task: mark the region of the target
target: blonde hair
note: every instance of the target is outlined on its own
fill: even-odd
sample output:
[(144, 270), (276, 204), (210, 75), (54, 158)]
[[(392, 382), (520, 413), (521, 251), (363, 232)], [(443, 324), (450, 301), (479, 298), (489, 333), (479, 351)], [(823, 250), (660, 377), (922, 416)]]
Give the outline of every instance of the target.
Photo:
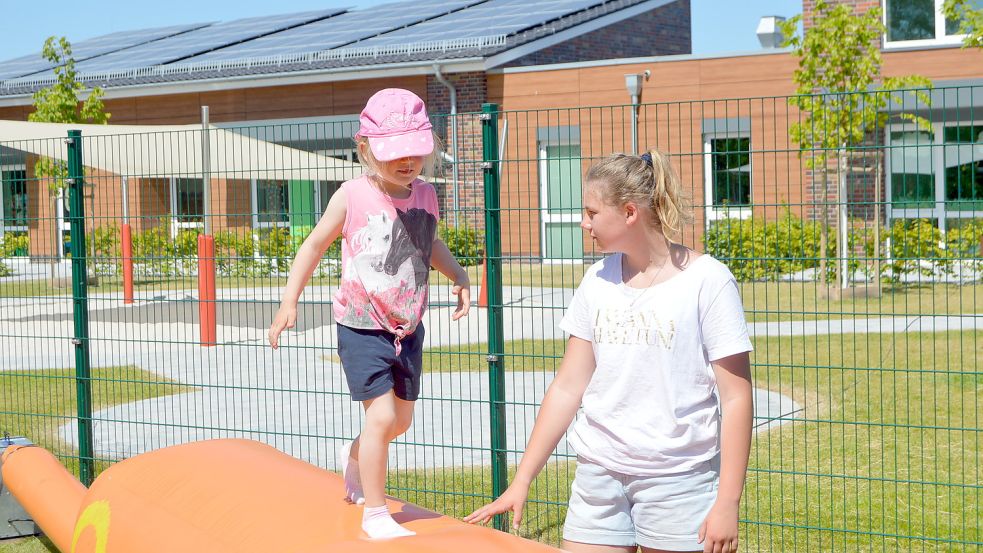
[[(605, 203), (619, 207), (631, 202), (649, 208), (654, 217), (656, 224), (665, 236), (680, 235), (682, 225), (691, 221), (688, 202), (682, 193), (682, 184), (667, 155), (657, 150), (651, 150), (640, 156), (619, 153), (608, 156), (592, 166), (587, 172), (586, 179), (589, 186), (596, 187)], [(645, 157), (651, 157), (651, 164)]]
[[(367, 137), (357, 136), (355, 140), (359, 156), (359, 161), (365, 168), (368, 175), (374, 175), (378, 174), (381, 163), (374, 156), (369, 145)], [(441, 166), (440, 161), (440, 153), (444, 148), (443, 142), (438, 135), (434, 131), (433, 136), (434, 148), (430, 155), (424, 156), (423, 169), (421, 173), (428, 177), (433, 177), (438, 176), (438, 170)]]

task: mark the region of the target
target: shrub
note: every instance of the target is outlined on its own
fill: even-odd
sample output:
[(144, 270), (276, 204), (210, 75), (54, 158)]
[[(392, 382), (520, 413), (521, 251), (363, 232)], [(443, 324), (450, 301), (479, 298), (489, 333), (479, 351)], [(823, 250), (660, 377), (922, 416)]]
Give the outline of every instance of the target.
[(0, 243), (0, 257), (4, 258), (16, 256), (23, 256), (28, 255), (29, 247), (29, 238), (26, 232), (5, 232)]
[[(806, 222), (787, 210), (777, 220), (763, 221), (756, 219), (725, 219), (714, 221), (704, 236), (704, 247), (706, 252), (726, 263), (738, 280), (776, 280), (784, 275), (819, 266), (821, 225), (817, 222)], [(836, 245), (832, 233), (826, 250), (829, 257), (835, 257)]]
[(888, 258), (884, 268), (889, 272), (881, 275), (885, 280), (897, 282), (905, 275), (916, 273), (929, 277), (935, 274), (937, 267), (947, 271), (951, 263), (945, 251), (942, 233), (929, 219), (900, 219), (892, 222), (890, 227), (883, 235), (886, 242), (885, 247), (882, 251), (887, 252)]
[(222, 276), (254, 276), (259, 274), (258, 265), (255, 257), (255, 246), (251, 233), (247, 232), (241, 235), (232, 231), (223, 231), (215, 234), (216, 273)]
[(13, 275), (13, 270), (2, 260), (15, 256), (26, 255), (29, 247), (29, 239), (27, 234), (22, 232), (6, 232), (0, 240), (0, 277)]
[[(713, 222), (704, 237), (705, 251), (725, 262), (739, 280), (775, 280), (784, 275), (820, 266), (820, 222), (805, 222), (788, 211), (779, 218), (772, 221), (725, 219)], [(916, 274), (930, 278), (940, 272), (952, 272), (957, 260), (979, 260), (980, 238), (983, 234), (983, 220), (968, 220), (944, 234), (928, 219), (894, 220), (890, 227), (881, 231), (881, 279), (899, 283), (907, 275)], [(859, 270), (869, 279), (875, 278), (873, 264), (868, 262), (874, 255), (874, 232), (871, 226), (852, 225), (848, 234), (848, 251), (863, 252), (864, 256), (851, 255), (847, 262), (851, 274)], [(837, 239), (835, 229), (831, 229), (827, 246), (827, 276), (832, 279), (836, 271)]]
[(284, 272), (288, 271), (299, 244), (291, 234), (289, 228), (275, 227), (260, 235), (258, 249), (260, 255), (264, 258), (267, 265), (267, 274), (273, 271), (278, 272)]
[(463, 267), (481, 264), (483, 260), (483, 239), (482, 234), (466, 223), (462, 226), (450, 227), (445, 221), (441, 221), (438, 228), (438, 235), (445, 243), (450, 251)]
[(101, 276), (109, 276), (117, 274), (120, 270), (122, 262), (121, 237), (120, 228), (114, 224), (96, 227), (88, 238), (89, 259), (95, 274)]
[(965, 222), (954, 228), (948, 229), (945, 236), (946, 249), (950, 258), (957, 259), (972, 259), (979, 260), (983, 254), (980, 250), (983, 237), (983, 219), (973, 219)]
[(175, 258), (186, 259), (197, 259), (198, 253), (198, 236), (203, 232), (199, 229), (180, 229), (176, 235), (173, 243), (174, 245), (173, 250)]
[(162, 225), (140, 232), (132, 233), (132, 248), (135, 272), (139, 272), (151, 276), (174, 276), (177, 272), (177, 266), (175, 256), (175, 249), (169, 235), (169, 229)]

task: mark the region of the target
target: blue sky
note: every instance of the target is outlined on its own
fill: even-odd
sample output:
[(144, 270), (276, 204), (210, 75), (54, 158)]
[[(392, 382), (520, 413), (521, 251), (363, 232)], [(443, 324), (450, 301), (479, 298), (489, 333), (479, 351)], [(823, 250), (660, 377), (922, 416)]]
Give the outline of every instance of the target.
[[(45, 39), (51, 35), (67, 36), (73, 42), (117, 31), (207, 21), (225, 21), (245, 17), (304, 11), (336, 6), (369, 7), (394, 0), (162, 0), (99, 0), (79, 1), (56, 0), (38, 3), (26, 0), (13, 0), (0, 6), (0, 61), (39, 51)], [(755, 32), (759, 18), (764, 15), (780, 15), (788, 17), (801, 12), (802, 0), (691, 0), (693, 20), (693, 52), (697, 55), (755, 50), (759, 48)]]

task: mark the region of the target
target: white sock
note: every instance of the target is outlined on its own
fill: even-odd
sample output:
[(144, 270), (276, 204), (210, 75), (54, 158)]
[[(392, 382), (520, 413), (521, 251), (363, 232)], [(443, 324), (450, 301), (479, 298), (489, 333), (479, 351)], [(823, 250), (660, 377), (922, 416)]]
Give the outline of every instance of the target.
[(365, 507), (363, 513), (362, 528), (369, 537), (373, 539), (406, 537), (415, 535), (415, 532), (408, 530), (396, 522), (389, 513), (388, 506), (384, 505), (377, 507)]
[(348, 442), (340, 449), (338, 463), (342, 469), (346, 490), (346, 500), (356, 504), (364, 504), (365, 501), (361, 486), (358, 464), (351, 456), (351, 449), (354, 442)]

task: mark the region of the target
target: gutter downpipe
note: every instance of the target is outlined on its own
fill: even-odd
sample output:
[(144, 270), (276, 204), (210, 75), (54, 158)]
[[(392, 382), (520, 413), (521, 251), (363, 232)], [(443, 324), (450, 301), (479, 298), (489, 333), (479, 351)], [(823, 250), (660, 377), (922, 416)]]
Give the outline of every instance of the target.
[(458, 215), (460, 207), (459, 202), (459, 175), (458, 152), (458, 132), (456, 88), (442, 75), (440, 64), (433, 64), (436, 79), (449, 90), (450, 100), (451, 134), (452, 158), (452, 177), (453, 181), (452, 220), (453, 224), (457, 227)]

